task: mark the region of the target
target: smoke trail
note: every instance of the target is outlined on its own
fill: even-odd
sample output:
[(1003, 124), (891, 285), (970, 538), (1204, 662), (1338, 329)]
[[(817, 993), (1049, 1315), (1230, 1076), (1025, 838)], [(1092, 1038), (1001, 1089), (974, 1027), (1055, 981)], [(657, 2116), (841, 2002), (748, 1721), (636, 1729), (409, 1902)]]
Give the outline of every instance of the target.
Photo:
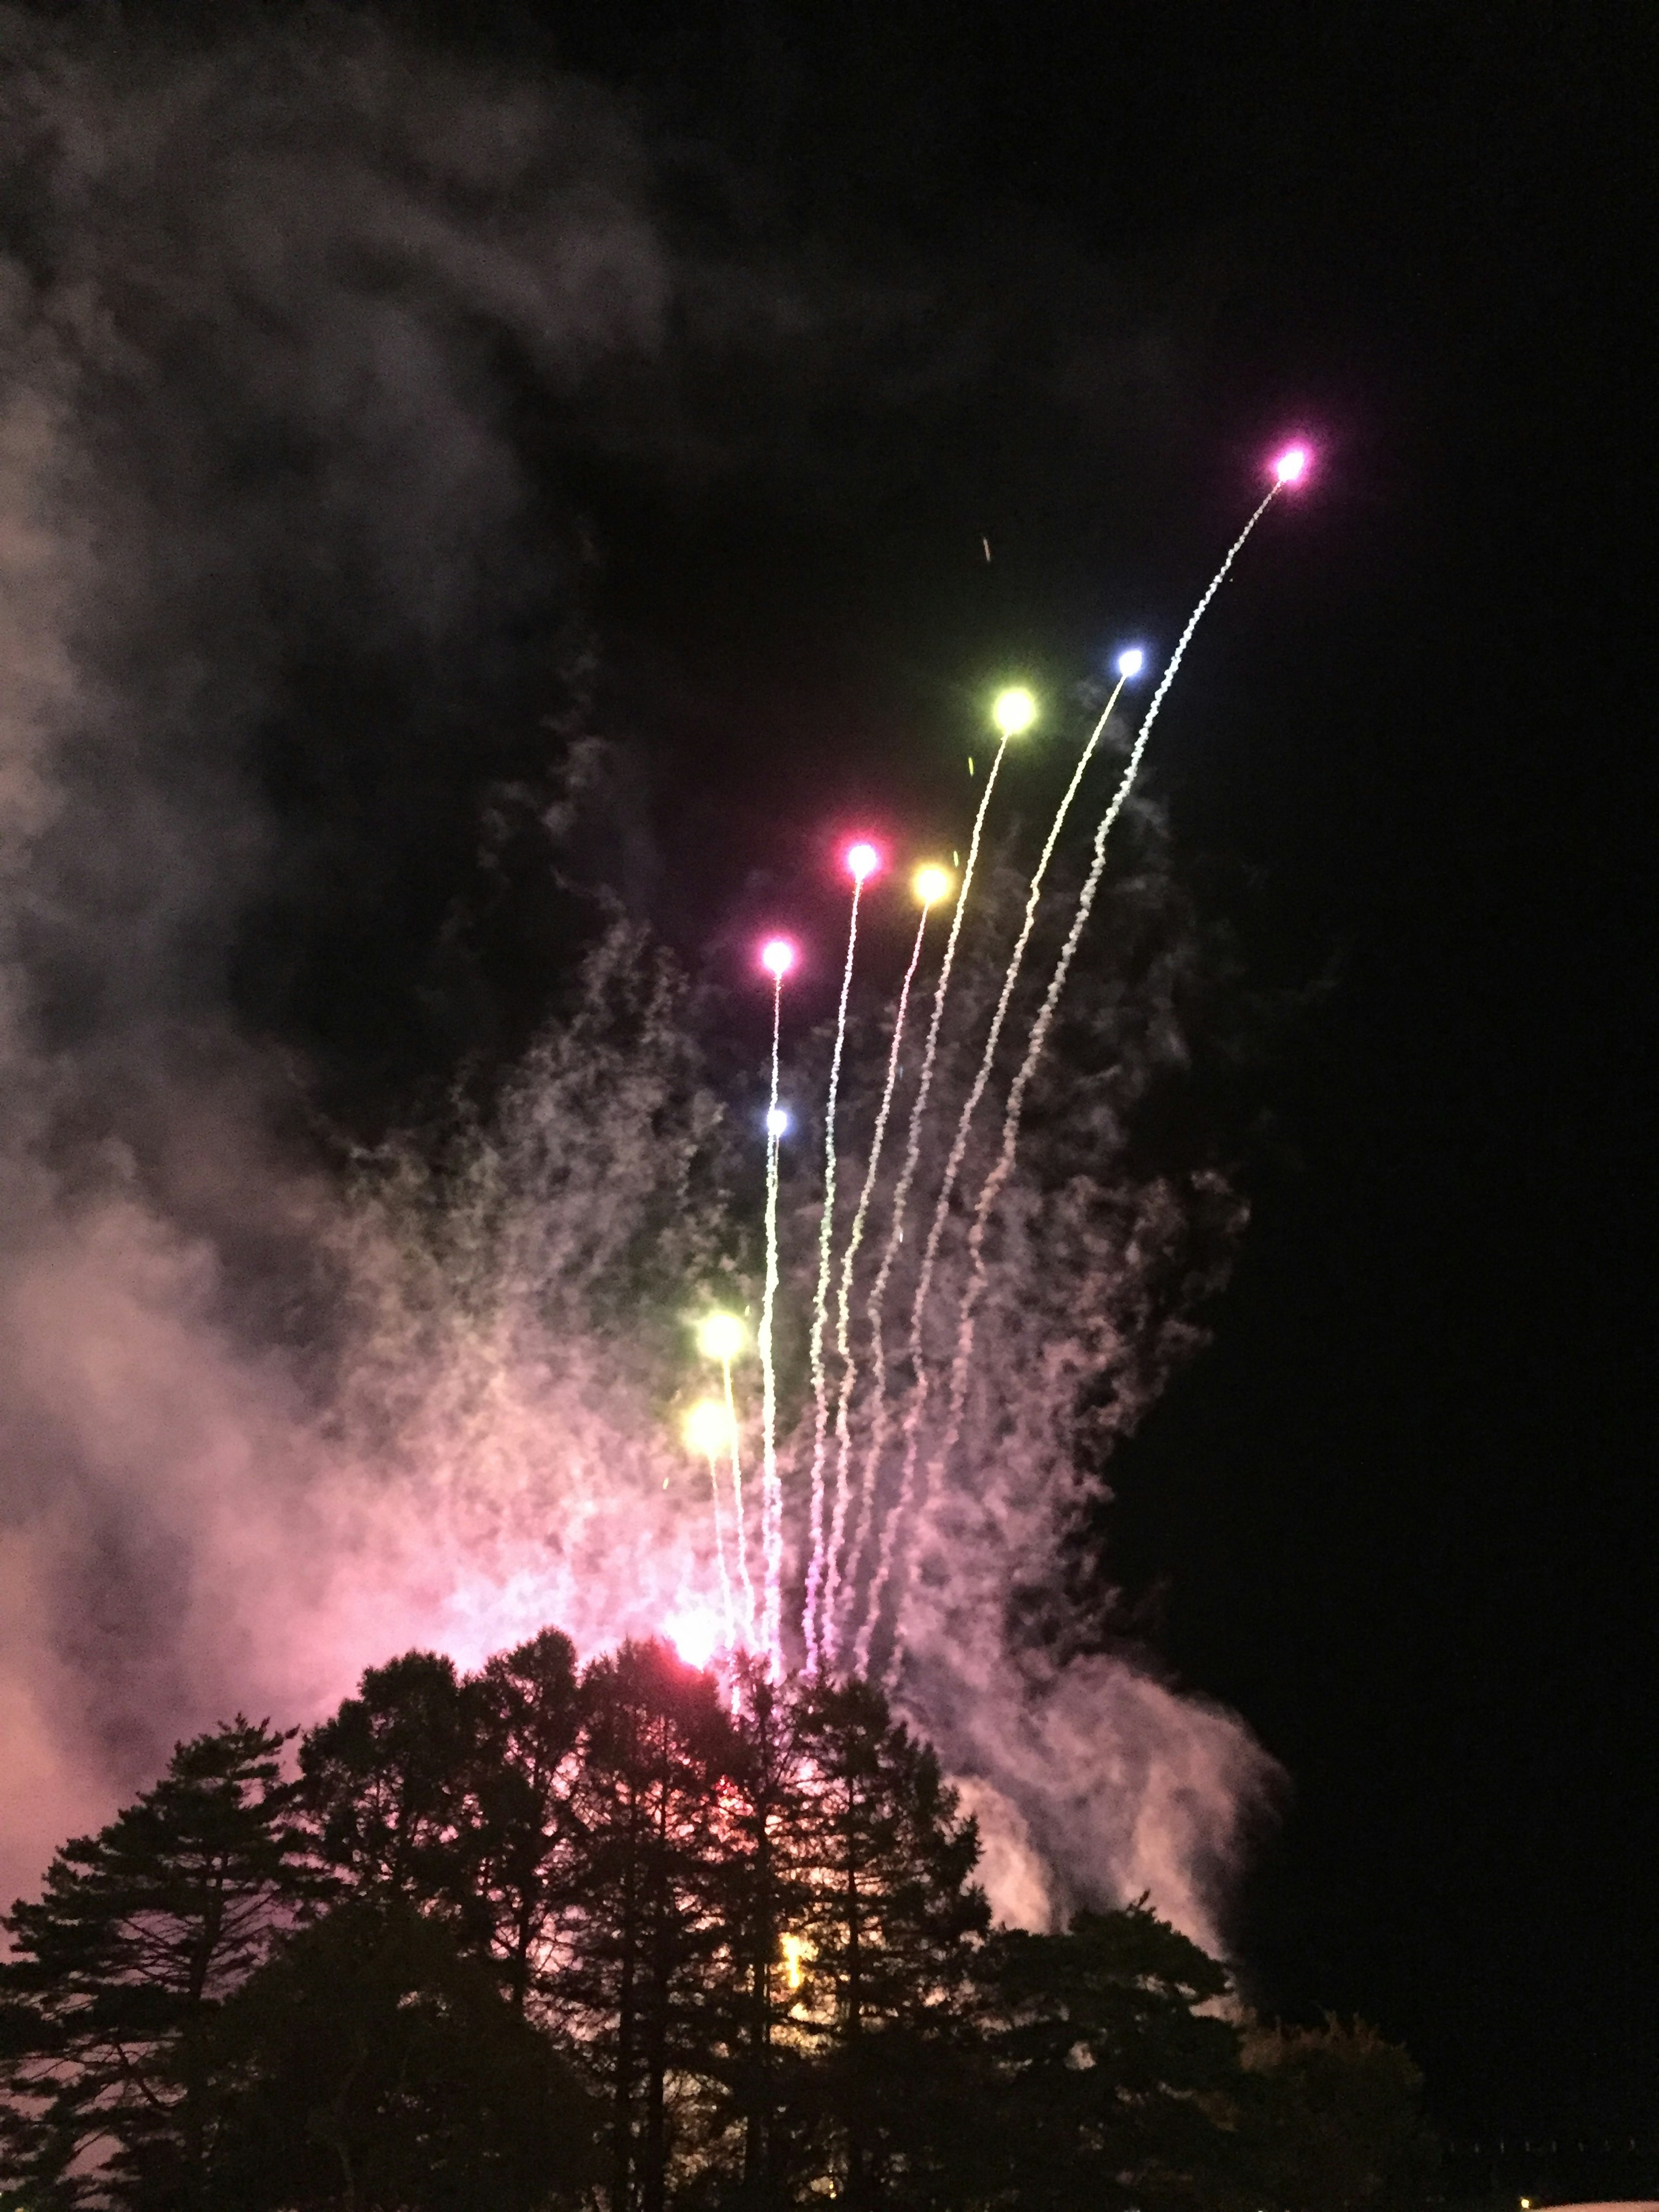
[(763, 1638), (774, 1678), (781, 1672), (780, 1602), (782, 1542), (781, 1488), (777, 1472), (775, 1375), (773, 1338), (775, 1310), (779, 1281), (778, 1225), (780, 1120), (779, 1110), (781, 1015), (783, 969), (775, 972), (774, 1011), (769, 1103), (766, 1125), (765, 1273), (759, 1340), (763, 1382), (763, 1534), (764, 1589)]
[(867, 868), (855, 862), (848, 934), (826, 1100), (824, 1129), (824, 1188), (818, 1239), (818, 1269), (814, 1294), (809, 1354), (814, 1397), (814, 1428), (811, 1468), (809, 1559), (802, 1617), (808, 1671), (816, 1673), (818, 1662), (817, 1618), (818, 1594), (823, 1571), (824, 1470), (830, 1414), (823, 1340), (828, 1323), (828, 1304), (836, 1185), (836, 1118), (849, 996), (854, 962), (860, 900)]
[[(850, 1340), (851, 1291), (854, 1268), (882, 1154), (895, 1091), (910, 993), (917, 970), (932, 902), (924, 899), (912, 951), (897, 999), (892, 1037), (867, 1164), (842, 1261), (837, 1295), (836, 1351), (842, 1366), (836, 1414), (836, 1456), (835, 1496), (823, 1595), (821, 1638), (826, 1646), (833, 1636), (843, 1543), (850, 1557), (855, 1556), (860, 1533), (858, 1516), (849, 1534), (847, 1528), (849, 1504), (850, 1407), (856, 1383), (856, 1367)], [(861, 1488), (858, 1498), (861, 1513), (866, 1493)]]
[[(1160, 707), (1174, 680), (1197, 626), (1255, 527), (1282, 486), (1275, 482), (1235, 540), (1188, 619), (1156, 690), (1121, 775), (1095, 834), (1091, 866), (1080, 894), (1078, 907), (1031, 1032), (1025, 1055), (1012, 1085), (1005, 1113), (1000, 1152), (980, 1192), (968, 1238), (969, 1273), (962, 1303), (950, 1382), (950, 1399), (945, 1428), (930, 1470), (932, 1479), (941, 1476), (959, 1439), (973, 1355), (976, 1310), (986, 1285), (985, 1239), (989, 1217), (1013, 1169), (1025, 1094), (1038, 1061), (1073, 957), (1090, 915), (1103, 869), (1108, 839), (1131, 790)], [(896, 1627), (889, 1675), (896, 1674), (901, 1641)]]
[(737, 1650), (737, 1628), (732, 1580), (728, 1565), (720, 1499), (718, 1453), (712, 1449), (708, 1454), (712, 1521), (726, 1650), (730, 1653)]
[[(721, 1360), (724, 1393), (731, 1450), (731, 1474), (734, 1505), (735, 1540), (740, 1578), (744, 1592), (745, 1648), (753, 1650), (756, 1635), (756, 1611), (754, 1590), (749, 1565), (746, 1522), (742, 1476), (740, 1445), (730, 1356)], [(724, 1581), (726, 1571), (723, 1558), (720, 1569)]]
[[(908, 1198), (920, 1161), (921, 1125), (930, 1091), (957, 941), (976, 863), (984, 820), (1010, 738), (1006, 732), (999, 744), (973, 823), (967, 856), (938, 981), (916, 1094), (912, 1104), (903, 1166), (895, 1191), (887, 1239), (867, 1310), (874, 1351), (875, 1394), (872, 1434), (865, 1462), (864, 1486), (870, 1494), (870, 1530), (876, 1528), (873, 1489), (888, 1430), (883, 1310), (885, 1291), (903, 1231)], [(859, 1674), (866, 1671), (881, 1589), (890, 1569), (890, 1540), (884, 1528), (876, 1576), (854, 1647), (853, 1669)]]
[[(912, 1307), (908, 1341), (914, 1382), (903, 1430), (904, 1450), (900, 1481), (871, 1603), (872, 1617), (891, 1567), (892, 1545), (911, 1508), (920, 1446), (920, 1431), (930, 1390), (921, 1352), (925, 1310), (932, 1288), (938, 1253), (957, 1179), (966, 1149), (971, 1121), (988, 1085), (1001, 1031), (1032, 930), (1046, 872), (1071, 805), (1126, 680), (1121, 677), (1087, 741), (1059, 805), (1030, 881), (1022, 925), (1011, 956), (973, 1083), (960, 1111), (937, 1198)], [(888, 1672), (896, 1672), (897, 1643)]]

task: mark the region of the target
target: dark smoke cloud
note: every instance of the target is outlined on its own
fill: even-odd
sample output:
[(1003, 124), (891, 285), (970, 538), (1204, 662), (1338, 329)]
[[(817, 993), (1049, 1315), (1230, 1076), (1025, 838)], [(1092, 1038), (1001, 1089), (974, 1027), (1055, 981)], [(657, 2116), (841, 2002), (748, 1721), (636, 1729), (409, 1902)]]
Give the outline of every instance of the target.
[[(468, 1659), (551, 1616), (587, 1641), (656, 1626), (708, 1559), (665, 1417), (683, 1382), (683, 1295), (750, 1279), (748, 1159), (705, 1013), (630, 924), (616, 926), (551, 1029), (547, 1005), (598, 908), (666, 897), (642, 745), (595, 734), (623, 702), (640, 722), (687, 682), (630, 620), (597, 623), (592, 485), (619, 467), (694, 505), (711, 479), (784, 482), (801, 501), (886, 497), (909, 424), (972, 416), (1006, 349), (951, 271), (865, 274), (694, 236), (635, 123), (595, 88), (441, 60), (356, 20), (173, 43), (109, 17), (64, 28), (16, 11), (0, 23), (0, 1888), (27, 1884), (55, 1841), (149, 1774), (169, 1739), (235, 1705), (307, 1715), (400, 1643), (441, 1639)], [(1243, 1731), (1120, 1655), (1079, 1647), (1056, 1565), (1102, 1455), (1185, 1351), (1237, 1220), (1224, 1185), (1132, 1161), (1135, 1103), (1180, 1054), (1192, 939), (1145, 821), (1146, 871), (1121, 896), (1122, 981), (1080, 1009), (1064, 1053), (1075, 1091), (1038, 1111), (1032, 1171), (1013, 1197), (985, 1334), (994, 1344), (967, 1455), (981, 1518), (943, 1498), (924, 1546), (906, 1694), (969, 1781), (1011, 1910), (1139, 1887), (1202, 1929), (1265, 1765)], [(482, 1065), (483, 1121), (441, 1147), (400, 1136)], [(1139, 896), (1164, 950), (1129, 960)], [(1067, 1266), (1066, 1316), (1029, 1292)], [(1048, 389), (1079, 376), (1063, 348)]]

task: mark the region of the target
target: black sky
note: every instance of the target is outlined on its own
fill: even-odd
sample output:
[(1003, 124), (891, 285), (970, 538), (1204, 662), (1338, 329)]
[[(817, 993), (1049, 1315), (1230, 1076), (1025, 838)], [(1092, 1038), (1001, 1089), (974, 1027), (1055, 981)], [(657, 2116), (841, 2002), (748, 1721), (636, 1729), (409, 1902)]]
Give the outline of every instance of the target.
[[(1318, 441), (1317, 479), (1272, 522), (1201, 634), (1151, 765), (1188, 878), (1240, 938), (1252, 990), (1316, 989), (1264, 1046), (1233, 1142), (1255, 1218), (1206, 1352), (1115, 1463), (1109, 1542), (1130, 1595), (1158, 1594), (1160, 1650), (1183, 1682), (1240, 1711), (1291, 1777), (1285, 1816), (1238, 1907), (1239, 1955), (1262, 2002), (1364, 2014), (1409, 2043), (1458, 2139), (1640, 2137), (1650, 2150), (1619, 2185), (1659, 2190), (1659, 1703), (1650, 1292), (1653, 737), (1636, 695), (1650, 161), (1651, 27), (1621, 8), (991, 5), (489, 5), (398, 10), (411, 33), (519, 69), (571, 68), (626, 94), (661, 161), (663, 216), (684, 252), (802, 272), (836, 299), (859, 272), (937, 295), (939, 341), (971, 359), (939, 409), (838, 391), (836, 378), (901, 379), (889, 353), (826, 338), (824, 378), (740, 356), (685, 403), (767, 447), (746, 474), (669, 467), (618, 393), (612, 429), (548, 462), (601, 546), (588, 606), (603, 665), (599, 714), (631, 735), (653, 835), (629, 864), (669, 933), (703, 945), (812, 865), (828, 825), (873, 808), (905, 829), (946, 827), (961, 808), (960, 741), (984, 679), (1005, 665), (1067, 684), (1127, 630), (1169, 642), (1255, 496), (1262, 456), (1286, 427)], [(255, 941), (239, 982), (254, 1012), (327, 1042), (363, 1023), (337, 941), (305, 974), (267, 974)], [(426, 1048), (387, 1037), (353, 1066), (360, 1088), (404, 1084)], [(461, 997), (512, 1050), (507, 989)]]

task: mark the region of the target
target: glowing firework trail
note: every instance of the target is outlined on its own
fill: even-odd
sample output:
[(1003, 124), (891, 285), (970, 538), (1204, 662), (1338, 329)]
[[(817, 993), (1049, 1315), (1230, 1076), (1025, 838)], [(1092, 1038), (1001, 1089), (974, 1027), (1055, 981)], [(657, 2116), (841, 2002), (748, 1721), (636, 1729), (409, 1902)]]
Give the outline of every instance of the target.
[(810, 1490), (810, 1553), (802, 1620), (808, 1670), (816, 1673), (818, 1662), (817, 1613), (822, 1574), (824, 1528), (824, 1470), (830, 1422), (828, 1382), (823, 1356), (823, 1340), (827, 1326), (836, 1183), (836, 1116), (848, 1002), (855, 955), (859, 908), (863, 885), (878, 865), (876, 848), (861, 841), (849, 848), (844, 858), (853, 882), (848, 935), (826, 1101), (824, 1131), (824, 1188), (818, 1240), (818, 1268), (808, 1352), (814, 1394), (814, 1431)]
[(780, 1637), (780, 1584), (782, 1543), (781, 1496), (776, 1462), (776, 1401), (773, 1334), (779, 1271), (777, 1217), (779, 1195), (779, 1143), (785, 1121), (778, 1103), (782, 980), (794, 964), (794, 949), (786, 939), (774, 939), (762, 949), (762, 963), (774, 978), (774, 1013), (769, 1103), (766, 1123), (765, 1272), (759, 1341), (763, 1385), (763, 1539), (764, 1586), (763, 1634), (769, 1662), (774, 1679), (782, 1671)]
[[(976, 1308), (987, 1279), (983, 1246), (990, 1214), (1013, 1169), (1024, 1099), (1103, 872), (1108, 839), (1129, 794), (1162, 703), (1176, 675), (1196, 628), (1256, 525), (1282, 487), (1298, 481), (1307, 464), (1301, 448), (1293, 448), (1278, 463), (1274, 483), (1246, 523), (1189, 617), (1155, 691), (1122, 774), (1095, 834), (1091, 865), (1073, 919), (1034, 1025), (1025, 1055), (1012, 1083), (1006, 1104), (1000, 1152), (979, 1195), (969, 1236), (969, 1277), (964, 1293), (952, 1366), (946, 1429), (931, 1472), (939, 1476), (959, 1438), (971, 1366)], [(899, 1644), (896, 1632), (889, 1675), (896, 1675)]]
[[(735, 1652), (738, 1647), (738, 1636), (731, 1576), (728, 1569), (720, 1490), (720, 1453), (727, 1425), (722, 1412), (717, 1434), (714, 1422), (708, 1423), (705, 1443), (710, 1484), (710, 1498), (726, 1650)], [(734, 1494), (740, 1503), (740, 1477), (734, 1480)]]
[[(732, 1374), (732, 1362), (729, 1355), (722, 1359), (724, 1403), (730, 1443), (730, 1470), (733, 1498), (737, 1556), (744, 1599), (744, 1648), (752, 1650), (756, 1643), (757, 1624), (755, 1594), (749, 1565), (739, 1438)], [(732, 1601), (723, 1547), (720, 1548), (720, 1571), (729, 1623)], [(717, 1547), (720, 1547), (717, 1485), (715, 1500)], [(714, 1475), (714, 1462), (711, 1458), (711, 1480)], [(735, 1637), (729, 1640), (735, 1646)]]
[[(895, 1191), (888, 1233), (867, 1310), (872, 1334), (875, 1377), (872, 1432), (865, 1462), (863, 1487), (872, 1497), (888, 1433), (885, 1357), (882, 1330), (884, 1296), (903, 1231), (908, 1195), (919, 1164), (922, 1121), (931, 1086), (939, 1034), (959, 933), (976, 862), (984, 821), (1009, 741), (1029, 726), (1036, 709), (1022, 720), (1006, 720), (975, 816), (936, 990), (919, 1079), (908, 1122), (905, 1157)], [(853, 1671), (865, 1674), (881, 1589), (890, 1570), (890, 1541), (884, 1530), (876, 1577), (854, 1648)]]
[(836, 1415), (836, 1473), (834, 1507), (826, 1551), (820, 1627), (821, 1655), (829, 1650), (833, 1635), (843, 1546), (854, 1556), (860, 1534), (856, 1521), (849, 1540), (846, 1528), (851, 1496), (849, 1413), (856, 1382), (856, 1366), (850, 1344), (850, 1310), (854, 1272), (882, 1154), (894, 1097), (910, 992), (917, 971), (931, 908), (950, 884), (942, 869), (925, 868), (918, 872), (915, 885), (923, 904), (912, 951), (898, 996), (889, 1058), (866, 1168), (842, 1264), (837, 1295), (836, 1349), (842, 1369)]
[(724, 1540), (719, 1492), (718, 1456), (722, 1449), (729, 1451), (735, 1521), (737, 1557), (744, 1599), (742, 1649), (753, 1649), (756, 1633), (755, 1598), (749, 1570), (739, 1438), (732, 1364), (745, 1341), (743, 1324), (735, 1316), (718, 1312), (706, 1316), (697, 1327), (697, 1346), (704, 1356), (720, 1362), (723, 1389), (722, 1401), (704, 1400), (693, 1407), (686, 1419), (687, 1443), (708, 1456), (717, 1559), (725, 1613), (728, 1650), (739, 1649)]
[(1022, 925), (1008, 963), (974, 1080), (958, 1116), (939, 1189), (912, 1305), (908, 1346), (913, 1372), (912, 1392), (903, 1425), (904, 1453), (896, 1500), (886, 1527), (870, 1601), (871, 1626), (892, 1571), (896, 1535), (910, 1512), (916, 1481), (921, 1423), (931, 1389), (923, 1355), (924, 1323), (940, 1244), (975, 1115), (988, 1083), (1000, 1036), (1039, 906), (1043, 880), (1072, 804), (1127, 678), (1121, 674), (1086, 743), (1058, 807), (1030, 881)]

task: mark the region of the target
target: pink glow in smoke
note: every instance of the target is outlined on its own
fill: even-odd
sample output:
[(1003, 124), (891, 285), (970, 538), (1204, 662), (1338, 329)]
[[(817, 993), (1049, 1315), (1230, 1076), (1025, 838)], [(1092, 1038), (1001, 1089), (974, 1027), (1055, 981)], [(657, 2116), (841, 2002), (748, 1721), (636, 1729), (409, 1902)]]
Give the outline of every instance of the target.
[(849, 845), (843, 856), (844, 865), (857, 884), (860, 884), (881, 866), (881, 856), (878, 848), (867, 841), (860, 841)]
[(709, 1666), (721, 1641), (721, 1626), (716, 1613), (709, 1607), (692, 1604), (681, 1611), (665, 1624), (664, 1634), (685, 1665), (701, 1671)]
[(781, 981), (794, 966), (797, 957), (797, 949), (790, 940), (780, 937), (769, 939), (763, 946), (759, 956), (761, 966), (776, 980)]

